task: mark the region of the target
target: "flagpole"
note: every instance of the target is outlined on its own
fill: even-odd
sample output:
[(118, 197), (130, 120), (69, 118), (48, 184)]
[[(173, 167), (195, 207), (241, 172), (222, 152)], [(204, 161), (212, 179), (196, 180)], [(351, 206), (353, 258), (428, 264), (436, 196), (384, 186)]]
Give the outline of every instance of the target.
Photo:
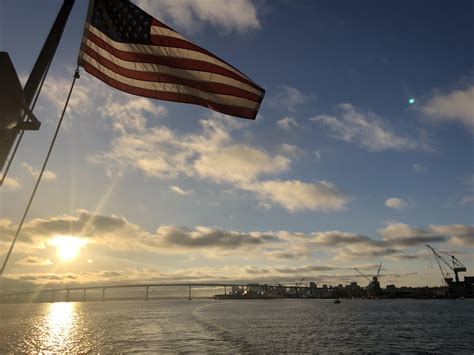
[[(73, 7), (75, 0), (64, 0), (60, 10), (39, 54), (23, 90), (26, 105), (32, 112), (39, 95), (43, 84), (61, 38), (71, 11)], [(6, 168), (0, 181), (0, 186), (3, 184), (24, 134), (24, 130), (22, 130), (17, 140), (20, 129), (10, 138), (15, 146), (8, 160)], [(27, 117), (26, 112), (24, 112), (18, 122), (24, 122)]]

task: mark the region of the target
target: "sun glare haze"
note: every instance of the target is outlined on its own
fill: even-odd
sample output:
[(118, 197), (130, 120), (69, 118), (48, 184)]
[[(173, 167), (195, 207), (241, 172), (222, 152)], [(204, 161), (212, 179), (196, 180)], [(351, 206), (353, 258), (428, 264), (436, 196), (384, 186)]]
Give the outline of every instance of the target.
[(60, 235), (62, 236), (56, 236), (48, 243), (52, 246), (56, 247), (57, 255), (61, 261), (66, 262), (70, 262), (76, 259), (80, 255), (81, 251), (87, 243), (87, 241), (78, 237), (72, 236), (66, 236)]

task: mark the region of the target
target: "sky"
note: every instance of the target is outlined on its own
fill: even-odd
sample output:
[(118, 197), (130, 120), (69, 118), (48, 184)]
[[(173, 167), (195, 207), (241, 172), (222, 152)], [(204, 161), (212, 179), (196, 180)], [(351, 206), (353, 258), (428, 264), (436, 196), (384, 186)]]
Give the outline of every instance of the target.
[[(353, 270), (354, 266), (372, 276), (383, 261), (381, 284), (421, 286), (441, 284), (441, 274), (427, 244), (457, 256), (473, 275), (474, 255), (474, 114), (473, 1), (404, 1), (170, 0), (135, 0), (136, 5), (238, 68), (267, 91), (255, 122), (222, 115), (197, 106), (147, 99), (119, 92), (82, 71), (75, 88), (47, 170), (0, 285), (9, 289), (49, 285), (104, 284), (155, 281), (222, 281), (292, 283), (303, 278), (330, 285), (355, 281), (364, 286), (367, 282)], [(71, 84), (86, 15), (87, 1), (77, 0), (34, 112), (42, 123), (40, 132), (27, 132), (4, 185), (0, 190), (0, 255), (3, 260), (30, 195)], [(0, 4), (0, 50), (8, 52), (22, 81), (26, 80), (62, 2), (55, 0), (3, 0)]]

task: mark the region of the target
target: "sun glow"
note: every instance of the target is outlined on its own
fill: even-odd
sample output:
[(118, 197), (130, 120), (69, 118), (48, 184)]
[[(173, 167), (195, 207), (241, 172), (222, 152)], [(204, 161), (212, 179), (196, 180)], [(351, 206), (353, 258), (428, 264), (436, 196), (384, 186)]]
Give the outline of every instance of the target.
[(51, 240), (49, 244), (57, 248), (57, 256), (63, 261), (68, 262), (74, 260), (80, 254), (81, 250), (87, 243), (87, 241), (78, 237), (72, 236), (56, 236)]

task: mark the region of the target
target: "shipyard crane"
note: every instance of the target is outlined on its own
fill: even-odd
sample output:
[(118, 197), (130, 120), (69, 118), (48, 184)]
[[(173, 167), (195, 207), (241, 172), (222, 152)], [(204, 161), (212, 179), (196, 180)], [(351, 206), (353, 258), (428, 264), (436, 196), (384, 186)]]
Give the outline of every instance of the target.
[(353, 269), (358, 272), (358, 273), (369, 281), (369, 283), (371, 282), (370, 278), (361, 272), (359, 269), (355, 268)]
[(373, 279), (374, 281), (378, 281), (380, 277), (380, 273), (382, 265), (382, 261), (380, 264), (376, 275)]
[(303, 278), (298, 282), (296, 282), (295, 287), (302, 287), (303, 281), (304, 283), (305, 278)]
[(382, 291), (380, 287), (379, 278), (382, 265), (382, 261), (377, 269), (377, 273), (371, 279), (366, 275), (356, 268), (353, 269), (358, 272), (358, 273), (369, 281), (369, 283), (367, 287), (367, 293), (369, 298), (379, 297)]
[[(444, 281), (447, 286), (452, 282), (452, 278), (450, 272), (443, 269), (442, 262), (449, 269), (454, 272), (456, 282), (459, 283), (459, 277), (458, 272), (466, 272), (466, 267), (454, 256), (438, 250), (428, 245), (425, 246), (432, 250), (442, 275)], [(451, 258), (451, 262), (445, 259), (442, 255), (447, 256)]]

